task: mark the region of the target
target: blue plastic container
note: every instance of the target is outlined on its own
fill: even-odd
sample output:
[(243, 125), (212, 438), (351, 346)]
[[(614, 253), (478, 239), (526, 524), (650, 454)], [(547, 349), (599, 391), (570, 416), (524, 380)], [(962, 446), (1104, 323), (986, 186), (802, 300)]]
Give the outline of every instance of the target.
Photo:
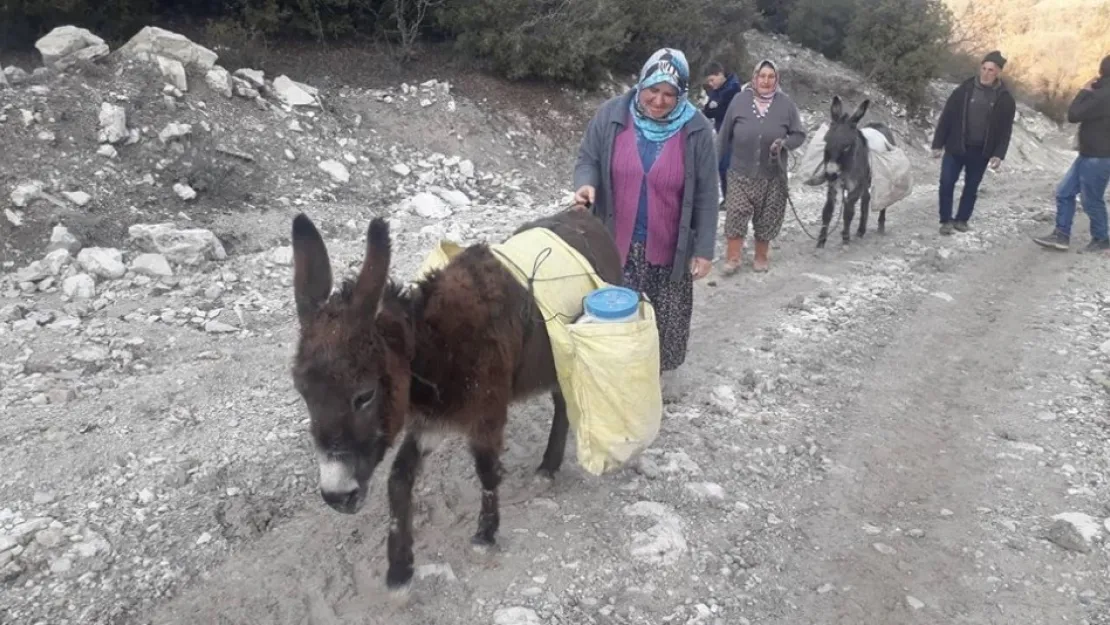
[(612, 323), (628, 321), (636, 318), (639, 314), (640, 298), (636, 291), (624, 287), (614, 286), (608, 286), (596, 290), (587, 295), (584, 301), (584, 314), (579, 323)]

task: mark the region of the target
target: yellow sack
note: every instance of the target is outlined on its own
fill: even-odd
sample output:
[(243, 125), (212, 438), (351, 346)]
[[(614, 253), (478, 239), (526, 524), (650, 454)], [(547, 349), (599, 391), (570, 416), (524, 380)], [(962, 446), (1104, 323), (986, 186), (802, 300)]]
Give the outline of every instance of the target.
[[(525, 288), (532, 277), (533, 292), (550, 338), (558, 379), (567, 403), (568, 420), (575, 433), (577, 457), (580, 465), (591, 474), (599, 475), (621, 467), (653, 443), (660, 429), (662, 409), (658, 334), (653, 306), (643, 299), (640, 305), (640, 318), (629, 322), (577, 324), (573, 323), (583, 312), (583, 300), (591, 291), (608, 285), (579, 253), (548, 229), (534, 227), (490, 248)], [(441, 241), (424, 260), (418, 276), (445, 265), (464, 248), (450, 241)]]

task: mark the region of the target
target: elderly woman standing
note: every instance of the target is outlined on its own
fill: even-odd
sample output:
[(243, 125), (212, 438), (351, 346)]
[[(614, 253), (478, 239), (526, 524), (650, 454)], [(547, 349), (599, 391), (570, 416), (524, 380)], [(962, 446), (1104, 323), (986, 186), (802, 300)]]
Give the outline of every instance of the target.
[(693, 303), (693, 282), (708, 275), (714, 254), (719, 198), (718, 162), (712, 124), (688, 99), (689, 66), (683, 52), (665, 47), (652, 55), (643, 67), (636, 88), (605, 103), (590, 122), (582, 141), (574, 174), (576, 208), (591, 208), (593, 214), (606, 223), (613, 234), (624, 263), (624, 285), (647, 294), (655, 308), (660, 337), (662, 371), (673, 371), (685, 361)]
[(740, 267), (744, 239), (751, 221), (756, 241), (754, 271), (768, 270), (768, 253), (771, 241), (777, 237), (783, 223), (788, 199), (786, 153), (804, 144), (806, 134), (796, 105), (779, 87), (778, 69), (770, 60), (763, 60), (756, 66), (752, 79), (731, 102), (717, 137), (719, 154), (726, 154), (731, 147), (732, 154), (727, 179), (728, 194), (725, 199), (727, 252), (724, 275), (734, 274)]

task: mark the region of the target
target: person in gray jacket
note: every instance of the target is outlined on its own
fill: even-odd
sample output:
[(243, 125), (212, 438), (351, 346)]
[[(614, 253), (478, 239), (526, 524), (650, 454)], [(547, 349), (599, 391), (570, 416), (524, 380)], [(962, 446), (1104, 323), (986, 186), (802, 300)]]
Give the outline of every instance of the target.
[(784, 220), (788, 197), (786, 154), (804, 144), (806, 135), (797, 106), (779, 87), (779, 71), (771, 60), (763, 60), (756, 66), (751, 79), (732, 100), (717, 137), (719, 154), (732, 153), (727, 178), (725, 233), (728, 241), (725, 275), (733, 274), (740, 268), (743, 243), (751, 221), (756, 239), (753, 270), (767, 271), (770, 242), (777, 237)]
[(590, 211), (607, 225), (616, 242), (624, 267), (624, 286), (646, 293), (654, 306), (659, 330), (662, 371), (671, 371), (684, 363), (692, 313), (693, 282), (709, 274), (714, 253), (719, 199), (718, 163), (712, 123), (688, 99), (690, 68), (682, 51), (664, 47), (653, 54), (643, 66), (637, 87), (604, 103), (590, 122), (582, 140), (574, 172), (575, 208)]

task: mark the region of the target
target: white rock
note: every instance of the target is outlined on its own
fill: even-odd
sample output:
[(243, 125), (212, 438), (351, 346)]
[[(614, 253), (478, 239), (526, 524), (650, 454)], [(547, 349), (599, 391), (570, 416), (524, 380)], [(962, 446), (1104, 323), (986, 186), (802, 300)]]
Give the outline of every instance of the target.
[(155, 56), (159, 68), (163, 76), (172, 85), (177, 89), (184, 92), (188, 90), (186, 72), (183, 63), (179, 60), (160, 55)]
[(707, 483), (687, 483), (685, 486), (686, 490), (698, 497), (704, 499), (725, 500), (725, 493), (724, 488), (715, 483)]
[(642, 501), (628, 506), (623, 509), (624, 514), (631, 516), (648, 517), (655, 521), (655, 525), (643, 532), (632, 532), (630, 551), (633, 558), (654, 564), (667, 566), (675, 563), (689, 550), (682, 531), (681, 519), (666, 506), (655, 502)]
[(429, 190), (453, 207), (457, 208), (471, 205), (472, 201), (465, 193), (457, 190), (445, 189), (437, 187)]
[(10, 194), (10, 199), (13, 204), (18, 207), (26, 207), (32, 202), (40, 197), (44, 189), (44, 183), (37, 180), (32, 180), (18, 184)]
[(126, 112), (123, 107), (106, 102), (101, 104), (99, 115), (100, 131), (97, 139), (102, 143), (113, 144), (128, 138), (129, 134), (126, 122)]
[(261, 88), (265, 86), (265, 71), (248, 68), (241, 68), (234, 71), (234, 76), (245, 80), (252, 86), (256, 88)]
[(475, 177), (475, 167), (472, 161), (468, 160), (464, 160), (459, 163), (459, 168), (460, 172), (464, 177), (469, 179)]
[(23, 222), (22, 213), (18, 213), (9, 209), (5, 209), (4, 213), (6, 218), (13, 226), (17, 227), (22, 226)]
[(88, 193), (80, 191), (66, 191), (61, 194), (71, 202), (76, 205), (82, 207), (86, 205), (91, 201), (91, 197)]
[(212, 537), (210, 533), (205, 532), (200, 535), (196, 541), (197, 546), (204, 545), (209, 543), (212, 541)]
[(291, 246), (283, 246), (271, 250), (269, 254), (269, 260), (275, 264), (283, 266), (292, 266), (293, 262), (293, 250)]
[(77, 262), (88, 274), (109, 279), (120, 279), (126, 274), (126, 268), (122, 261), (122, 254), (118, 249), (110, 248), (93, 247), (82, 249), (77, 256)]
[(1053, 516), (1053, 523), (1048, 530), (1048, 539), (1063, 548), (1082, 553), (1087, 553), (1091, 551), (1092, 542), (1101, 535), (1102, 527), (1094, 518), (1087, 514), (1075, 512), (1067, 512)]
[(727, 412), (734, 410), (736, 408), (738, 400), (734, 391), (730, 386), (724, 385), (719, 385), (712, 390), (712, 400), (714, 405)]
[(318, 167), (338, 182), (343, 183), (349, 182), (350, 178), (350, 174), (346, 166), (342, 163), (333, 159), (330, 159), (319, 162)]
[(1110, 341), (1107, 341), (1100, 346), (1099, 349), (1103, 354), (1110, 355)]
[(189, 135), (192, 131), (192, 125), (175, 122), (171, 122), (165, 126), (159, 134), (160, 141), (164, 143)]
[(75, 254), (80, 251), (81, 245), (77, 238), (68, 231), (64, 226), (56, 225), (52, 230), (50, 241), (48, 245), (48, 251), (52, 251), (60, 249), (66, 250), (71, 254)]
[(109, 46), (105, 43), (99, 43), (78, 50), (60, 59), (54, 63), (54, 68), (60, 71), (84, 61), (92, 61), (107, 56), (110, 52)]
[(117, 51), (123, 56), (147, 59), (159, 55), (178, 60), (186, 65), (193, 66), (205, 72), (213, 67), (218, 57), (216, 53), (191, 41), (187, 37), (158, 27), (150, 26), (144, 28)]
[(188, 201), (196, 198), (197, 194), (195, 190), (187, 184), (181, 183), (174, 183), (173, 189), (177, 196), (184, 201)]
[(205, 260), (225, 260), (227, 256), (223, 245), (211, 231), (204, 229), (176, 229), (171, 222), (159, 224), (137, 224), (130, 227), (128, 231), (131, 238), (146, 251), (163, 254), (169, 261), (186, 265), (195, 265)]
[(67, 249), (53, 249), (45, 256), (41, 262), (42, 266), (53, 276), (58, 276), (69, 262), (71, 261), (72, 257), (70, 253)]
[(273, 80), (273, 89), (279, 100), (290, 106), (309, 106), (317, 104), (315, 93), (315, 89), (303, 84), (294, 81), (282, 74)]
[(914, 610), (920, 610), (925, 608), (925, 603), (913, 596), (907, 595), (906, 598), (907, 605)]
[(82, 49), (94, 46), (105, 46), (104, 40), (94, 34), (89, 30), (71, 25), (55, 27), (51, 32), (39, 39), (35, 44), (36, 49), (42, 54), (44, 66), (53, 66), (60, 60)]
[(99, 147), (96, 154), (109, 158), (116, 158), (118, 155), (118, 151), (112, 145), (108, 144), (104, 144)]
[(233, 97), (231, 74), (224, 68), (218, 65), (211, 68), (205, 75), (205, 82), (209, 88), (227, 98)]
[(434, 194), (426, 192), (421, 192), (406, 201), (404, 205), (405, 210), (411, 211), (427, 219), (442, 219), (450, 216), (452, 212), (450, 208), (444, 201)]
[(71, 299), (90, 299), (96, 296), (96, 287), (95, 280), (88, 274), (82, 273), (67, 278), (63, 281), (62, 288), (64, 294)]
[(393, 172), (403, 177), (410, 175), (412, 171), (410, 167), (402, 163), (398, 163), (391, 168)]
[(131, 263), (131, 270), (137, 274), (155, 277), (169, 277), (173, 275), (172, 269), (167, 259), (163, 254), (153, 253), (145, 253), (137, 256)]
[(519, 607), (512, 607), (497, 609), (493, 616), (493, 625), (542, 625), (543, 622), (535, 611), (527, 608)]
[(215, 320), (205, 322), (204, 326), (204, 330), (209, 333), (219, 334), (234, 333), (239, 331), (239, 328), (223, 322)]

